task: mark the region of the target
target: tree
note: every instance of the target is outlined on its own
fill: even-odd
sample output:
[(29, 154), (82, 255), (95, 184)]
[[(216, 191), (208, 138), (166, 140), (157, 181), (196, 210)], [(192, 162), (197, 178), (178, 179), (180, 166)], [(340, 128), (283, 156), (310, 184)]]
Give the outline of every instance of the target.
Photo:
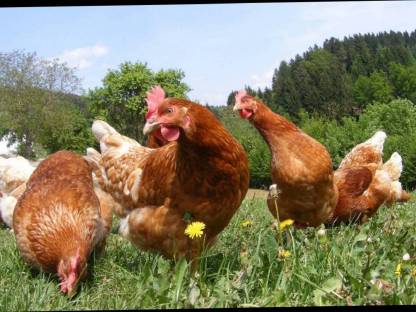
[(227, 99), (227, 106), (233, 107), (235, 103), (235, 96), (237, 93), (237, 91), (232, 90)]
[(354, 96), (354, 100), (358, 103), (361, 108), (363, 108), (374, 101), (386, 103), (393, 99), (393, 91), (387, 78), (385, 73), (380, 71), (375, 71), (369, 76), (371, 77), (359, 76), (355, 82), (353, 92)]
[(397, 97), (406, 98), (410, 100), (415, 103), (416, 101), (416, 65), (408, 67), (395, 63), (389, 63), (389, 78), (394, 88), (394, 93)]
[(62, 101), (57, 109), (52, 113), (59, 118), (51, 116), (45, 120), (42, 126), (42, 134), (38, 141), (48, 152), (54, 152), (63, 149), (74, 151), (85, 155), (86, 148), (96, 144), (95, 139), (91, 131), (91, 127), (93, 119), (78, 109), (73, 107), (74, 104), (68, 98), (67, 101)]
[[(25, 157), (31, 158), (35, 157), (34, 148), (34, 143), (48, 142), (52, 137), (59, 137), (63, 132), (67, 136), (71, 136), (72, 120), (68, 117), (77, 110), (68, 100), (67, 94), (80, 90), (80, 79), (74, 74), (74, 70), (56, 60), (45, 60), (40, 58), (34, 53), (27, 53), (19, 51), (14, 51), (10, 53), (0, 53), (0, 122), (2, 129), (0, 136), (8, 135), (9, 144), (18, 142), (18, 148)], [(61, 148), (66, 146), (55, 146)]]
[[(278, 69), (274, 70), (271, 88), (257, 91), (257, 95), (263, 99), (267, 99), (271, 108), (276, 112), (283, 109), (293, 118), (299, 120), (299, 113), (302, 108), (309, 113), (314, 113), (331, 118), (335, 118), (339, 121), (346, 116), (357, 117), (368, 103), (374, 100), (381, 101), (389, 101), (394, 97), (407, 98), (414, 102), (416, 98), (415, 72), (414, 67), (416, 56), (416, 31), (405, 33), (389, 31), (380, 33), (357, 34), (340, 40), (335, 38), (325, 40), (321, 49), (316, 45), (300, 55), (298, 54), (289, 63), (282, 61)], [(389, 65), (393, 62), (397, 66), (393, 68)]]
[(182, 81), (185, 75), (183, 71), (170, 69), (154, 72), (144, 63), (136, 63), (126, 62), (119, 65), (119, 69), (110, 70), (104, 78), (102, 87), (89, 91), (88, 98), (90, 112), (96, 117), (104, 119), (122, 133), (139, 141), (143, 139), (142, 129), (144, 125), (144, 117), (147, 107), (145, 100), (146, 96), (146, 92), (150, 90), (152, 86), (159, 85), (164, 89), (167, 97), (173, 97), (186, 98), (186, 93), (190, 91), (190, 87)]
[(287, 64), (287, 62), (283, 61), (280, 64), (279, 69), (275, 70), (272, 82), (272, 101), (275, 106), (281, 106), (284, 110), (288, 112), (292, 115), (294, 115), (298, 112), (300, 103), (300, 94), (297, 89), (293, 78), (292, 69), (291, 65)]
[(386, 161), (390, 157), (392, 153), (396, 151), (402, 156), (403, 162), (403, 171), (400, 178), (401, 183), (406, 187), (414, 189), (416, 185), (416, 122), (416, 108), (414, 104), (408, 100), (402, 99), (395, 99), (388, 103), (381, 103), (375, 102), (367, 107), (360, 118), (359, 123), (364, 124), (371, 134), (380, 129), (385, 131), (388, 136), (383, 151), (383, 159)]

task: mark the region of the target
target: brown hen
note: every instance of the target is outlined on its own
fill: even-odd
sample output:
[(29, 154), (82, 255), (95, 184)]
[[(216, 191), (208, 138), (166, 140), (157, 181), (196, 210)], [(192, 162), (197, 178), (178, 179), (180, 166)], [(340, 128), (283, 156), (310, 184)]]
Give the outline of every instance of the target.
[[(100, 144), (101, 154), (92, 149), (88, 149), (86, 158), (95, 166), (95, 172), (100, 185), (114, 197), (124, 208), (118, 214), (127, 217), (121, 221), (120, 233), (141, 249), (159, 252), (169, 258), (185, 256), (189, 259), (193, 259), (200, 253), (201, 241), (205, 240), (206, 245), (213, 243), (218, 234), (225, 228), (243, 200), (247, 191), (249, 178), (247, 158), (244, 149), (231, 135), (210, 111), (201, 105), (185, 100), (173, 98), (164, 98), (164, 93), (155, 101), (148, 101), (149, 107), (144, 134), (154, 134), (163, 141), (159, 148), (153, 149), (142, 146), (135, 141), (122, 135), (103, 121), (95, 121), (92, 129)], [(203, 222), (206, 226), (203, 238), (191, 239), (184, 234), (186, 226), (191, 221)]]
[(337, 189), (334, 182), (332, 163), (329, 153), (325, 147), (293, 124), (281, 116), (272, 112), (266, 105), (259, 100), (249, 95), (244, 91), (240, 91), (236, 96), (236, 102), (234, 110), (239, 112), (241, 117), (249, 120), (258, 130), (265, 140), (269, 147), (272, 155), (271, 164), (271, 173), (272, 181), (277, 185), (272, 187), (272, 191), (267, 200), (268, 208), (275, 218), (278, 210), (279, 220), (293, 219), (298, 227), (311, 226), (318, 226), (332, 216), (338, 198)]
[(339, 199), (332, 218), (328, 219), (326, 223), (332, 225), (342, 222), (365, 222), (370, 217), (374, 215), (381, 205), (385, 203), (389, 205), (397, 201), (406, 201), (410, 199), (410, 195), (402, 189), (399, 179), (403, 168), (401, 156), (396, 152), (392, 154), (390, 158), (384, 165), (382, 159), (384, 142), (387, 136), (383, 131), (377, 131), (371, 138), (353, 148), (344, 158), (335, 172), (335, 179), (339, 194)]
[(84, 277), (86, 273), (87, 261), (97, 244), (101, 247), (111, 225), (111, 215), (106, 211), (104, 219), (100, 212), (100, 203), (94, 192), (91, 168), (81, 156), (68, 151), (60, 151), (49, 156), (41, 162), (28, 180), (26, 190), (20, 197), (15, 208), (13, 218), (13, 224), (18, 248), (22, 256), (27, 263), (46, 272), (56, 272), (60, 280), (61, 291), (71, 296), (75, 293), (78, 281)]

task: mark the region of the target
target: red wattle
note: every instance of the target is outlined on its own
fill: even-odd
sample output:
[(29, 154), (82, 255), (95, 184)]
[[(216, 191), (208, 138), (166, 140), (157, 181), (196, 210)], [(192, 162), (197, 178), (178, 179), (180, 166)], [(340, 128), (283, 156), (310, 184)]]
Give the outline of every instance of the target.
[(164, 139), (168, 141), (174, 141), (178, 139), (180, 135), (180, 131), (179, 128), (175, 127), (168, 127), (162, 126), (161, 129), (161, 133)]
[(239, 112), (241, 117), (246, 119), (250, 118), (253, 113), (251, 110), (245, 109), (241, 109)]

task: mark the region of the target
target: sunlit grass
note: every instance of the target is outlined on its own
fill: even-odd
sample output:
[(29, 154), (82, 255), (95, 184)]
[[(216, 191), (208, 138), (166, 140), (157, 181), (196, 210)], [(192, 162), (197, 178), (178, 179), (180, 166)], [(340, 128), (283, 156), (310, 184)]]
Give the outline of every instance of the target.
[[(52, 275), (31, 272), (21, 259), (15, 245), (14, 236), (3, 227), (0, 232), (0, 310), (57, 310), (221, 307), (340, 305), (397, 304), (416, 304), (416, 201), (391, 207), (381, 207), (378, 214), (363, 225), (342, 225), (336, 228), (328, 228), (318, 234), (319, 229), (294, 230), (292, 226), (288, 226), (281, 232), (272, 226), (273, 220), (266, 207), (264, 199), (252, 198), (244, 201), (242, 206), (215, 246), (203, 254), (198, 274), (192, 275), (186, 261), (172, 262), (155, 255), (138, 251), (115, 232), (119, 222), (114, 223), (104, 256), (96, 260), (88, 279), (82, 283), (79, 294), (71, 300), (60, 294), (56, 278)], [(410, 260), (402, 260), (405, 253), (410, 254)], [(394, 273), (401, 262), (400, 274)]]

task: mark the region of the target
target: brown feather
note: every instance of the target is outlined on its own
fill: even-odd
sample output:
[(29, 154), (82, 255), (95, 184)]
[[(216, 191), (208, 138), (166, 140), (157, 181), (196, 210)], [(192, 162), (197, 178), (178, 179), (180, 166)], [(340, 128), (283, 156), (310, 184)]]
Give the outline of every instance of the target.
[[(123, 215), (132, 210), (128, 218), (128, 228), (125, 233), (132, 243), (145, 250), (157, 251), (168, 257), (183, 256), (193, 258), (199, 253), (201, 240), (192, 240), (183, 234), (187, 223), (183, 220), (185, 212), (191, 213), (193, 221), (200, 221), (206, 224), (205, 243), (213, 242), (218, 234), (227, 226), (231, 218), (239, 207), (248, 189), (248, 162), (244, 149), (208, 109), (198, 104), (180, 99), (168, 98), (160, 106), (160, 110), (169, 105), (177, 107), (179, 111), (187, 113), (191, 121), (191, 126), (187, 131), (181, 130), (179, 139), (154, 149), (144, 147), (129, 143), (119, 134), (106, 135), (100, 140), (105, 144), (111, 137), (111, 142), (119, 141), (119, 145), (102, 152), (100, 166), (108, 176), (109, 181), (106, 185), (105, 176), (99, 179), (100, 185), (114, 197), (125, 209)], [(119, 180), (122, 185), (115, 185)], [(186, 110), (179, 110), (185, 106)], [(142, 170), (135, 173), (138, 168)]]
[[(103, 240), (108, 232), (109, 224), (104, 224), (101, 217), (99, 200), (94, 192), (90, 166), (82, 157), (74, 153), (66, 151), (61, 151), (50, 155), (41, 162), (28, 181), (26, 189), (17, 202), (14, 213), (13, 224), (18, 248), (23, 258), (30, 264), (47, 272), (56, 272), (60, 260), (66, 260), (76, 255), (79, 249), (81, 265), (85, 264), (95, 246)], [(105, 222), (111, 222), (107, 213)]]
[(264, 138), (272, 153), (271, 170), (272, 182), (278, 185), (279, 193), (275, 199), (270, 195), (267, 201), (270, 212), (276, 217), (276, 206), (278, 210), (280, 220), (293, 219), (298, 223), (317, 227), (331, 216), (336, 204), (338, 196), (333, 177), (332, 162), (329, 154), (325, 147), (293, 124), (281, 116), (272, 112), (266, 105), (259, 100), (246, 96), (245, 101), (251, 101), (256, 110), (250, 120)]

